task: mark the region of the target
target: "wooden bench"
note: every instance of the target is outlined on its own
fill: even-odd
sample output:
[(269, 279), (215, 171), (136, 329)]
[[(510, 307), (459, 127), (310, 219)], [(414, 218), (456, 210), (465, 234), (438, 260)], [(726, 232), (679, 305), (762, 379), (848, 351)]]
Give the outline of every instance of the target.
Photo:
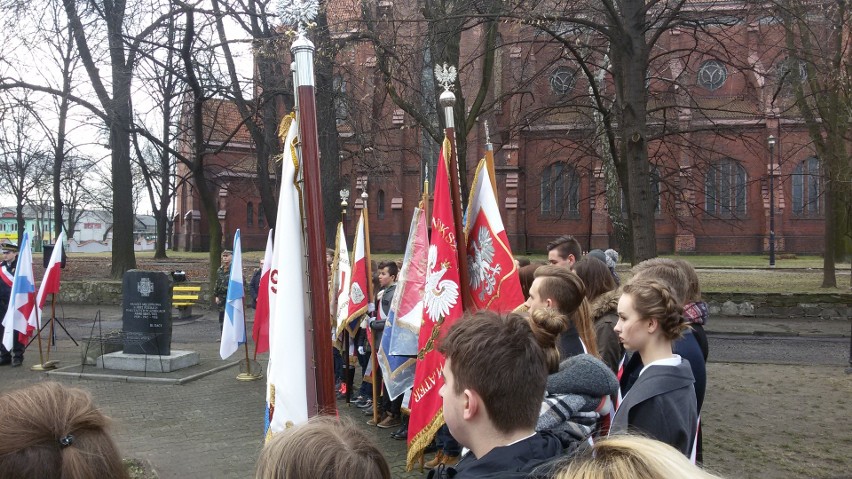
[(180, 319), (187, 319), (191, 317), (192, 311), (192, 307), (199, 301), (201, 289), (201, 286), (179, 285), (175, 285), (173, 288), (172, 299), (172, 306), (178, 309)]

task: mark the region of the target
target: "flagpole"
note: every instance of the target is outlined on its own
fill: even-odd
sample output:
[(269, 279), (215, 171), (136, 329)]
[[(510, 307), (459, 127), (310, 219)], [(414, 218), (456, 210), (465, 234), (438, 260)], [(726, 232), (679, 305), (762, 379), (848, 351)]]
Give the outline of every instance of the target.
[(329, 309), (327, 267), (325, 263), (325, 238), (317, 123), (315, 99), (313, 57), (315, 47), (300, 28), (299, 35), (290, 48), (295, 60), (298, 79), (297, 95), (299, 107), (299, 116), (300, 138), (305, 186), (305, 199), (308, 259), (310, 278), (311, 301), (315, 371), (317, 387), (317, 413), (333, 414), (336, 409), (334, 392), (333, 365), (330, 360), (332, 344), (326, 327), (330, 324)]
[(41, 336), (41, 322), (39, 318), (39, 312), (37, 306), (34, 310), (36, 321), (36, 330), (37, 338), (39, 349), (40, 363), (32, 366), (30, 369), (34, 371), (42, 371), (55, 368), (55, 364), (48, 364), (44, 359)]
[(259, 374), (254, 375), (251, 370), (251, 361), (249, 357), (249, 351), (247, 330), (246, 323), (244, 319), (243, 323), (244, 331), (244, 338), (246, 339), (244, 343), (245, 357), (247, 367), (246, 370), (246, 374), (254, 379), (259, 379), (263, 376)]
[[(371, 252), (369, 228), (368, 197), (367, 188), (367, 184), (365, 181), (361, 195), (362, 201), (362, 213), (364, 217), (365, 263), (367, 282), (368, 297), (371, 302), (375, 304), (374, 292), (372, 276)], [(371, 360), (373, 365), (372, 372), (373, 420), (378, 422), (378, 376), (377, 372), (378, 368), (378, 360), (376, 352), (374, 333), (373, 335), (371, 331), (368, 337), (370, 341), (371, 351)], [(369, 321), (366, 327), (370, 328)], [(378, 316), (378, 310), (374, 313)]]
[(51, 292), (51, 311), (50, 328), (49, 339), (47, 349), (47, 354), (48, 362), (50, 359), (51, 345), (53, 341), (54, 337), (54, 328), (55, 310), (56, 294)]
[(425, 179), (423, 187), (423, 193), (421, 199), (421, 208), (425, 214), (425, 218), (429, 218), (429, 183), (428, 179)]
[[(456, 234), (461, 235), (464, 230), (462, 219), (462, 209), (460, 191), (459, 163), (456, 154), (456, 142), (454, 130), (454, 107), (456, 99), (450, 88), (456, 78), (455, 68), (450, 68), (444, 63), (443, 72), (436, 65), (436, 72), (439, 78), (439, 82), (446, 90), (439, 96), (439, 102), (444, 109), (445, 121), (445, 135), (451, 146), (448, 161), (448, 170), (450, 182), (451, 199), (453, 204), (453, 215)], [(461, 293), (464, 309), (469, 309), (473, 307), (469, 291), (469, 281), (468, 264), (466, 252), (466, 245), (458, 243), (456, 249), (458, 258)]]
[(494, 192), (495, 199), (496, 201), (498, 197), (497, 193), (495, 163), (494, 162), (493, 145), (490, 139), (490, 133), (487, 120), (484, 124), (486, 139), (486, 151), (485, 155), (486, 165), (489, 173), (491, 185)]
[[(345, 385), (345, 401), (348, 405), (351, 401), (351, 391), (352, 385), (350, 379), (351, 357), (349, 352), (350, 344), (350, 337), (348, 329), (344, 324), (342, 335), (342, 340), (343, 350), (340, 355), (344, 358), (344, 366), (343, 364), (344, 375), (342, 381)], [(340, 191), (341, 203), (341, 217), (340, 222), (342, 226), (345, 222), (348, 204), (349, 190), (350, 189), (346, 188)], [(345, 236), (341, 239), (345, 242)]]

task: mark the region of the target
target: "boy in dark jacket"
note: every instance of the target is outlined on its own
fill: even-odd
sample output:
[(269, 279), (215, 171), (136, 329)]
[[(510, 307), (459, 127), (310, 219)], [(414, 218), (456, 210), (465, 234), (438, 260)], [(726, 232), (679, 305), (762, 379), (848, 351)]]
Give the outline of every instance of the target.
[(446, 358), (443, 370), (445, 382), (440, 391), (443, 401), (444, 418), (451, 433), (461, 444), (470, 450), (455, 467), (439, 467), (430, 472), (428, 477), (440, 478), (525, 477), (536, 466), (562, 453), (561, 442), (550, 433), (536, 433), (535, 429), (548, 375), (545, 355), (533, 336), (530, 325), (523, 316), (515, 314), (503, 316), (491, 311), (480, 311), (454, 324), (438, 349)]

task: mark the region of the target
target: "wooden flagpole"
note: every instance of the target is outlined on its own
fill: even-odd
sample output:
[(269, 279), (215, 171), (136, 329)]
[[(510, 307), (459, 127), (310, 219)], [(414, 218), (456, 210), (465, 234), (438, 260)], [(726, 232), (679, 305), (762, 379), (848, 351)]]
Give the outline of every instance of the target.
[[(496, 176), (493, 148), (490, 138), (490, 133), (487, 120), (484, 124), (486, 139), (486, 154), (485, 152), (486, 167), (488, 170), (491, 184), (496, 201), (498, 197), (497, 193)], [(472, 225), (472, 220), (470, 220)]]
[(313, 43), (305, 36), (304, 30), (300, 28), (299, 35), (290, 48), (296, 63), (296, 74), (298, 78), (297, 94), (299, 107), (299, 127), (304, 177), (304, 197), (307, 232), (307, 246), (310, 280), (314, 359), (317, 396), (317, 413), (334, 414), (336, 409), (330, 335), (327, 328), (330, 323), (328, 291), (328, 273), (325, 261), (325, 236), (315, 97), (313, 57), (315, 48)]
[[(351, 364), (349, 351), (350, 347), (350, 337), (347, 325), (344, 325), (342, 336), (342, 342), (343, 350), (341, 353), (342, 358), (344, 358), (342, 383), (345, 384), (345, 401), (348, 405), (351, 401), (351, 389), (352, 385), (349, 380)], [(347, 188), (340, 191), (341, 201), (341, 216), (340, 223), (345, 225), (348, 204), (349, 190)], [(337, 252), (339, 256), (339, 246)], [(351, 275), (351, 265), (350, 267), (350, 277)], [(345, 234), (343, 240), (345, 243)], [(336, 318), (334, 317), (336, 325)]]
[(50, 362), (50, 357), (51, 345), (53, 341), (54, 335), (55, 305), (56, 303), (56, 294), (51, 292), (51, 315), (49, 333), (49, 337), (47, 349), (47, 358)]
[[(362, 201), (362, 212), (364, 219), (365, 262), (367, 280), (368, 298), (375, 307), (374, 291), (372, 277), (371, 251), (369, 228), (368, 200), (369, 196), (367, 192), (367, 184), (365, 181), (361, 195)], [(375, 343), (375, 337), (371, 330), (368, 336), (371, 348), (372, 374), (372, 391), (373, 401), (372, 408), (374, 421), (378, 422), (378, 396), (380, 391), (378, 388), (378, 361)], [(378, 315), (378, 310), (373, 313)], [(370, 328), (368, 319), (368, 328)]]

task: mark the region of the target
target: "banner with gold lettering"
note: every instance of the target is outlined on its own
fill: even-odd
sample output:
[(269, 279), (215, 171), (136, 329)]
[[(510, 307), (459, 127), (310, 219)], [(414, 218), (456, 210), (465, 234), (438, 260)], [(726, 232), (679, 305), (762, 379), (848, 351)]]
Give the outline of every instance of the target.
[(442, 399), (438, 393), (443, 383), (442, 369), (445, 359), (436, 349), (439, 338), (443, 337), (451, 325), (463, 315), (458, 260), (458, 236), (455, 229), (449, 182), (447, 159), (451, 153), (451, 143), (445, 137), (439, 158), (435, 181), (431, 239), (428, 254), (423, 301), (424, 305), (423, 320), (418, 339), (418, 354), (413, 388), (410, 400), (411, 415), (409, 425), (407, 465), (410, 469), (444, 422), (442, 411)]

